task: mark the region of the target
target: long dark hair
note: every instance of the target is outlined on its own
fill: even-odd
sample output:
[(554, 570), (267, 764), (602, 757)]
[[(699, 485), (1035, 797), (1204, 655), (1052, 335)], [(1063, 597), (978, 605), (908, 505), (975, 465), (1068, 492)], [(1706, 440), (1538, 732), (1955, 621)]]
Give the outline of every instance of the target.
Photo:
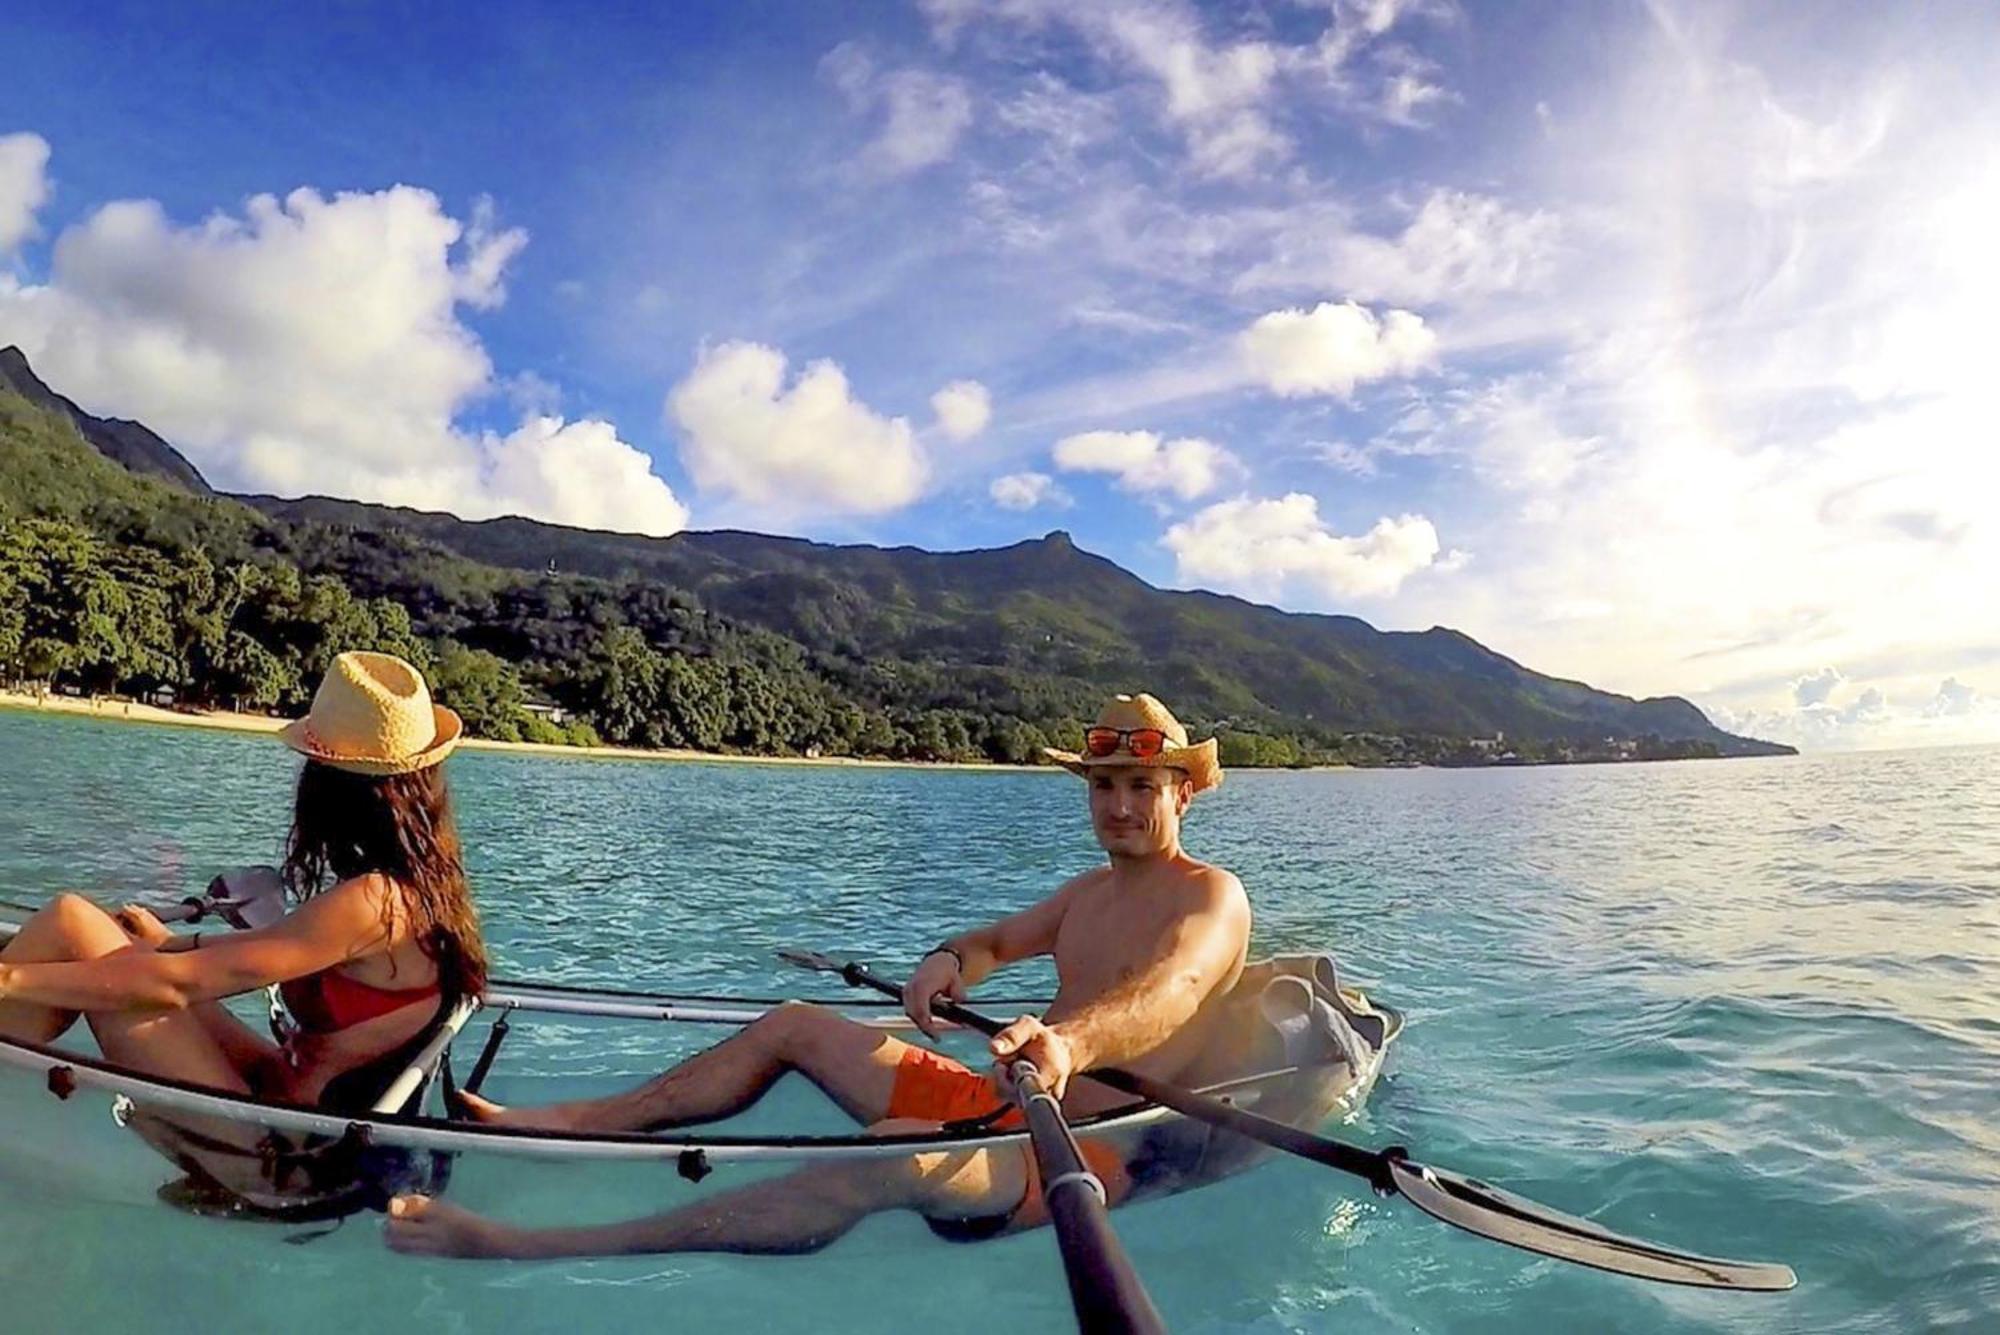
[[(378, 777), (353, 773), (307, 760), (300, 775), (283, 871), (286, 889), (300, 901), (348, 879), (374, 872), (395, 881), (413, 938), (438, 968), (441, 991), (452, 998), (482, 994), (487, 980), (487, 960), (465, 872), (449, 794), (440, 764), (407, 774)], [(384, 929), (392, 929), (396, 905), (384, 907)]]

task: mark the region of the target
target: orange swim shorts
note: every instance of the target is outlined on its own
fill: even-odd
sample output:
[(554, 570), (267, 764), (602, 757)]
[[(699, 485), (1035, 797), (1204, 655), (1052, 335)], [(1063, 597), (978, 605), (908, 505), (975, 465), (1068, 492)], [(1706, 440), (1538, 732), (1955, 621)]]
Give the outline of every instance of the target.
[[(891, 1118), (907, 1118), (946, 1123), (987, 1117), (1006, 1106), (989, 1078), (952, 1059), (927, 1048), (910, 1045), (899, 1060), (886, 1115)], [(1085, 1139), (1078, 1142), (1085, 1165), (1102, 1181), (1110, 1202), (1116, 1204), (1131, 1188), (1123, 1153), (1101, 1140)], [(1007, 1215), (995, 1220), (990, 1231), (1026, 1229), (1044, 1224), (1048, 1219), (1038, 1164), (1031, 1147), (1023, 1146), (1028, 1183), (1022, 1201)], [(1015, 1130), (1025, 1124), (1020, 1110), (1011, 1107), (988, 1124), (996, 1131)]]
[[(886, 1115), (890, 1118), (904, 1118), (943, 1122), (952, 1122), (987, 1117), (1006, 1106), (990, 1078), (953, 1059), (928, 1048), (910, 1044), (899, 1059)], [(998, 1120), (998, 1124), (1016, 1128), (1023, 1124), (1017, 1108)]]

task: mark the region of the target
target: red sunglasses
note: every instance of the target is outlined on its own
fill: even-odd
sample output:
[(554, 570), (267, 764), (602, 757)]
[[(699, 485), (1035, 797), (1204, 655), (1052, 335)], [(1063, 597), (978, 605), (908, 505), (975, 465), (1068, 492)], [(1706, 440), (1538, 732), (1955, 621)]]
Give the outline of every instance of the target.
[(1163, 730), (1154, 728), (1120, 729), (1105, 727), (1091, 727), (1085, 733), (1085, 746), (1090, 756), (1104, 758), (1123, 750), (1136, 759), (1145, 760), (1160, 756), (1169, 741)]

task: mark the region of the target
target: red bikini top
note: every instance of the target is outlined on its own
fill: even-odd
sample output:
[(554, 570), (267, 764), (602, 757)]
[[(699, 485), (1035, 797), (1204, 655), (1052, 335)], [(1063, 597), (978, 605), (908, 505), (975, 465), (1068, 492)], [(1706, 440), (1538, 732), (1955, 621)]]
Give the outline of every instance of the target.
[(365, 983), (329, 969), (284, 983), (279, 990), (287, 1008), (305, 1030), (322, 1034), (333, 1033), (425, 1001), (435, 1001), (442, 993), (437, 980), (417, 988), (387, 989)]

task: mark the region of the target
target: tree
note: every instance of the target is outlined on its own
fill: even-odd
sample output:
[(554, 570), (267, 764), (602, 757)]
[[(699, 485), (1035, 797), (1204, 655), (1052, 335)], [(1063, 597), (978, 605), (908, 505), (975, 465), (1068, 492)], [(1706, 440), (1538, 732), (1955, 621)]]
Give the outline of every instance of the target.
[(0, 679), (13, 680), (21, 676), (21, 657), (28, 633), (27, 592), (22, 581), (22, 568), (25, 563), (25, 543), (19, 539), (17, 526), (10, 521), (0, 523)]
[(238, 709), (246, 706), (269, 711), (283, 700), (297, 698), (301, 684), (295, 661), (273, 652), (251, 634), (232, 627), (226, 634), (215, 659), (208, 685), (208, 698), (229, 700)]
[(33, 519), (9, 524), (8, 563), (24, 610), (18, 632), (20, 661), (28, 677), (50, 679), (65, 677), (77, 680), (119, 662), (124, 652), (120, 629), (128, 604), (124, 589), (103, 563), (104, 545), (86, 530), (64, 522)]
[(118, 585), (119, 593), (110, 605), (117, 622), (115, 654), (89, 669), (97, 684), (107, 689), (122, 686), (144, 689), (184, 680), (185, 670), (176, 635), (175, 569), (159, 552), (144, 547), (112, 546), (102, 552), (103, 571)]
[(633, 746), (664, 746), (654, 712), (665, 670), (663, 657), (651, 649), (637, 631), (621, 625), (602, 634), (582, 672), (577, 696), (597, 729), (614, 743)]
[(369, 628), (369, 644), (352, 646), (395, 655), (410, 663), (428, 677), (434, 667), (431, 645), (415, 632), (409, 612), (403, 605), (391, 599), (378, 597), (367, 600), (362, 606)]
[(1011, 764), (1032, 764), (1041, 760), (1043, 748), (1051, 744), (1046, 735), (1035, 725), (1016, 718), (997, 717), (989, 721), (983, 747), (986, 755), (995, 761)]
[(519, 675), (512, 666), (490, 652), (469, 648), (448, 639), (439, 647), (430, 679), (434, 699), (458, 712), (470, 734), (502, 741), (521, 741), (526, 695)]
[(719, 750), (732, 730), (733, 711), (728, 672), (712, 660), (692, 658), (684, 654), (665, 654), (660, 657), (657, 691), (652, 707), (656, 724), (668, 745), (705, 750)]
[(533, 714), (524, 714), (520, 720), (518, 740), (543, 745), (563, 745), (569, 740), (564, 730), (546, 718)]

